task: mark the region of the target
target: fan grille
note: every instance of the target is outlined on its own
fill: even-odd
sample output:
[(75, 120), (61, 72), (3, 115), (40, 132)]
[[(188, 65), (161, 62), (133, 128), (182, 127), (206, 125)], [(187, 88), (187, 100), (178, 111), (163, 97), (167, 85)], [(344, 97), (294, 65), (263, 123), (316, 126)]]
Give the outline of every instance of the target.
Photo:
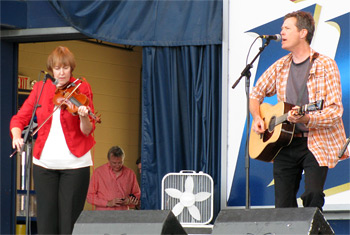
[(192, 217), (187, 207), (184, 207), (183, 211), (177, 217), (178, 221), (182, 224), (190, 224), (188, 225), (197, 224), (206, 224), (210, 222), (213, 216), (213, 181), (210, 175), (201, 172), (197, 173), (193, 172), (189, 173), (185, 173), (182, 171), (179, 173), (170, 173), (164, 176), (162, 182), (162, 210), (171, 210), (175, 205), (179, 203), (180, 199), (171, 197), (165, 192), (165, 189), (172, 188), (176, 189), (182, 192), (185, 192), (185, 182), (187, 177), (191, 176), (194, 182), (193, 193), (195, 195), (200, 192), (207, 192), (211, 194), (209, 198), (203, 201), (199, 202), (195, 202), (195, 206), (199, 209), (201, 216), (200, 220), (197, 220)]

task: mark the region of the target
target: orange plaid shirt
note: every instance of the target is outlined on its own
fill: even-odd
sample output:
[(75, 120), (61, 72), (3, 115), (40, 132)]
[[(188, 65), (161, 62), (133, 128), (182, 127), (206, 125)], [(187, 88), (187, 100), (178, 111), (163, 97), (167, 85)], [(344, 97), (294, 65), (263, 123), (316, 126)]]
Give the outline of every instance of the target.
[[(324, 106), (323, 110), (309, 113), (310, 119), (306, 125), (309, 129), (308, 142), (308, 147), (317, 160), (320, 166), (327, 166), (331, 168), (335, 167), (339, 160), (338, 156), (341, 149), (346, 141), (346, 137), (342, 117), (343, 111), (341, 87), (339, 70), (334, 60), (326, 56), (317, 53), (311, 48), (310, 58), (316, 58), (311, 68), (309, 77), (307, 81), (309, 103), (324, 99)], [(250, 99), (257, 99), (261, 104), (265, 97), (277, 94), (277, 100), (286, 102), (286, 89), (287, 81), (292, 60), (291, 53), (278, 60), (266, 70), (258, 80), (250, 95)], [(342, 159), (350, 158), (347, 150)]]

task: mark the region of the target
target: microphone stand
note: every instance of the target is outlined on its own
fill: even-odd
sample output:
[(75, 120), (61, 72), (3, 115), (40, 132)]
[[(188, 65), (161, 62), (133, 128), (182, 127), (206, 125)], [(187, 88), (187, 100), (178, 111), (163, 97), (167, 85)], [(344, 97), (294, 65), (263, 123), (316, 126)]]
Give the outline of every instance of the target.
[(350, 141), (350, 137), (348, 138), (347, 138), (346, 142), (343, 146), (339, 153), (338, 158), (340, 159), (344, 154), (347, 149), (348, 146)]
[(23, 140), (24, 144), (23, 146), (26, 146), (26, 150), (24, 152), (24, 161), (26, 166), (23, 168), (25, 172), (24, 171), (25, 179), (25, 184), (20, 187), (23, 187), (26, 191), (26, 198), (25, 203), (26, 203), (25, 207), (26, 215), (26, 234), (30, 234), (31, 233), (30, 228), (30, 217), (29, 213), (30, 195), (31, 172), (32, 158), (32, 144), (33, 136), (30, 134), (33, 133), (33, 126), (35, 114), (38, 107), (40, 107), (39, 102), (44, 87), (47, 80), (46, 76), (45, 78), (42, 87), (32, 113), (32, 116), (28, 126), (27, 130), (24, 131), (24, 136)]
[(253, 66), (253, 64), (258, 57), (263, 51), (270, 42), (270, 39), (268, 38), (262, 47), (259, 48), (259, 52), (258, 53), (251, 62), (251, 63), (247, 64), (243, 71), (242, 70), (241, 75), (233, 85), (232, 88), (233, 89), (237, 86), (241, 79), (244, 77), (246, 78), (245, 87), (247, 103), (246, 107), (247, 123), (247, 131), (245, 149), (245, 163), (246, 183), (246, 198), (245, 205), (246, 209), (250, 208), (250, 163), (249, 152), (249, 136), (250, 118), (250, 114), (249, 107), (250, 103), (249, 100), (249, 96), (250, 80), (251, 74), (250, 70)]

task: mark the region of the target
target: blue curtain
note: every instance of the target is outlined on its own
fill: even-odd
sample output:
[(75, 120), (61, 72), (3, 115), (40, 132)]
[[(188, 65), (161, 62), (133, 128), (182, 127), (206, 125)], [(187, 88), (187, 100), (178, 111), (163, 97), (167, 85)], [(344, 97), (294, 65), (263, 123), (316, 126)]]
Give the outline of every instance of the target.
[(161, 182), (164, 175), (170, 172), (177, 172), (184, 170), (204, 171), (213, 177), (215, 186), (214, 192), (215, 198), (214, 208), (216, 216), (220, 208), (220, 198), (221, 120), (221, 45), (209, 45), (207, 46), (158, 47), (144, 47), (143, 52), (142, 95), (142, 142), (141, 146), (142, 170), (141, 186), (142, 196), (141, 200), (143, 209), (161, 209)]
[(54, 9), (59, 13), (67, 23), (86, 35), (90, 37), (110, 42), (128, 45), (147, 46), (171, 46), (221, 44), (222, 38), (222, 0), (158, 0), (113, 0), (85, 1), (49, 0)]

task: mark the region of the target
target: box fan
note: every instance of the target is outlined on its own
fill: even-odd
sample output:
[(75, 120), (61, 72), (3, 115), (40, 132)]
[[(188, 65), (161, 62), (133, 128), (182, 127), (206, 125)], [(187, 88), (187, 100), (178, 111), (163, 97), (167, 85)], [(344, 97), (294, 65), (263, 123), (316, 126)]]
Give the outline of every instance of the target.
[(213, 214), (213, 181), (211, 176), (202, 172), (197, 173), (194, 171), (180, 171), (180, 173), (169, 173), (164, 176), (162, 180), (162, 204), (161, 206), (163, 210), (171, 210), (183, 226), (204, 225), (208, 224), (212, 220)]

